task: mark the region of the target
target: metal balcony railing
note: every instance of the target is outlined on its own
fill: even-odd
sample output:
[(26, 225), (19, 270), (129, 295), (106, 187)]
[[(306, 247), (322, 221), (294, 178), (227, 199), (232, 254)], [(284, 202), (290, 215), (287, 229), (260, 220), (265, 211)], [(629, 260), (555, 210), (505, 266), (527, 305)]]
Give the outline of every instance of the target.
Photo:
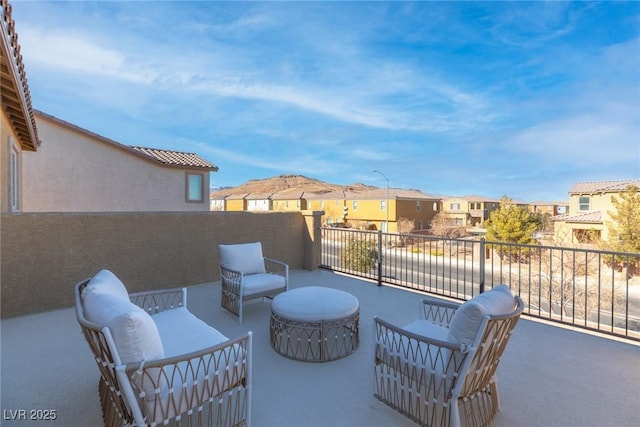
[(385, 283), (462, 300), (466, 300), (496, 285), (505, 283), (525, 301), (525, 314), (607, 334), (640, 341), (640, 253), (622, 253), (590, 249), (491, 242), (480, 239), (450, 239), (419, 235), (386, 233), (379, 231), (364, 231), (336, 228), (322, 228), (322, 244), (321, 267), (374, 280), (380, 285)]

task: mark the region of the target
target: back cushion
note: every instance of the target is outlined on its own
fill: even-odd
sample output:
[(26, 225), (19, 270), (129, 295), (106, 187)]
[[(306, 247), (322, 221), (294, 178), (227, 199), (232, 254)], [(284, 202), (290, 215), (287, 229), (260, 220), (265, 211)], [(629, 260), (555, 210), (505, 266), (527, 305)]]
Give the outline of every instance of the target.
[(90, 281), (84, 289), (82, 293), (82, 299), (84, 303), (89, 295), (104, 294), (111, 295), (127, 301), (129, 301), (128, 291), (122, 282), (109, 270), (100, 270)]
[(266, 273), (261, 244), (259, 241), (254, 243), (228, 245), (219, 245), (220, 257), (220, 263), (226, 267), (247, 274)]
[(454, 342), (472, 345), (483, 318), (486, 315), (496, 315), (507, 314), (513, 311), (515, 303), (514, 297), (507, 285), (501, 285), (471, 299), (463, 304), (457, 309), (451, 322), (448, 336), (448, 340)]
[(117, 296), (106, 294), (88, 294), (85, 299), (84, 306), (85, 315), (88, 320), (101, 326), (109, 328), (112, 335), (122, 363), (139, 362), (143, 360), (149, 361), (164, 358), (164, 350), (157, 327), (149, 314), (128, 300), (124, 300)]

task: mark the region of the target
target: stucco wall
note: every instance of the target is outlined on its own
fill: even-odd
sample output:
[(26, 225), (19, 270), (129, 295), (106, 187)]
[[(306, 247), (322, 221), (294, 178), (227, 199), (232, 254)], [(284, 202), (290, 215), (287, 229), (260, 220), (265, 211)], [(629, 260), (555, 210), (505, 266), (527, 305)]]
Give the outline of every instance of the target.
[(209, 185), (209, 171), (204, 171), (204, 183), (205, 195), (203, 203), (185, 203), (186, 179), (185, 170), (164, 166), (158, 162), (142, 158), (90, 134), (38, 115), (36, 119), (42, 144), (37, 153), (27, 152), (23, 153), (23, 212), (106, 212), (129, 211), (209, 211), (208, 189)]
[(103, 268), (111, 269), (125, 284), (130, 292), (151, 289), (178, 287), (219, 280), (218, 264), (219, 260), (218, 244), (262, 241), (265, 256), (283, 260), (293, 269), (318, 267), (312, 261), (320, 256), (310, 250), (314, 244), (319, 245), (312, 221), (306, 221), (302, 213), (207, 212), (203, 213), (54, 213), (3, 214), (0, 218), (1, 286), (1, 314), (3, 318), (73, 306), (73, 287), (78, 281), (91, 276)]

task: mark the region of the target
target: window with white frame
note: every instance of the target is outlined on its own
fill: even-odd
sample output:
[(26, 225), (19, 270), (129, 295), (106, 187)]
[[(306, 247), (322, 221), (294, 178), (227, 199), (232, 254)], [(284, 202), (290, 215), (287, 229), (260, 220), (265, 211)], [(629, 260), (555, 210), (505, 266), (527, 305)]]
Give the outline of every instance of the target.
[(586, 196), (581, 196), (583, 197), (579, 197), (579, 211), (589, 211), (590, 209), (590, 197)]
[(460, 210), (460, 204), (458, 203), (451, 203), (450, 206), (450, 210), (454, 210), (455, 211)]
[(386, 200), (381, 200), (380, 203), (380, 210), (382, 211), (386, 211)]
[(9, 165), (9, 209), (12, 211), (20, 211), (21, 207), (20, 204), (20, 190), (21, 192), (20, 183), (20, 159), (19, 152), (11, 137), (8, 137), (9, 147), (10, 147), (9, 160), (10, 164)]
[(433, 209), (434, 211), (438, 211), (438, 204), (439, 203), (435, 202), (433, 204)]
[(420, 211), (421, 209), (421, 203), (418, 199), (418, 201), (416, 201), (416, 211)]
[(198, 173), (186, 172), (186, 202), (197, 203), (204, 201), (204, 174)]
[(357, 205), (358, 207), (357, 201), (354, 200), (352, 203), (352, 206), (353, 210), (357, 210)]

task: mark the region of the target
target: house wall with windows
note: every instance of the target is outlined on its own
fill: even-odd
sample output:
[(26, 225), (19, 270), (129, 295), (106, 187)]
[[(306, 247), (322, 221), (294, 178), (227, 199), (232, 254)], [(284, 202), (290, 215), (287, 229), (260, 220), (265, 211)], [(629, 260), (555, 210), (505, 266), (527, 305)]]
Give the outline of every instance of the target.
[(24, 170), (23, 159), (23, 153), (37, 151), (40, 142), (37, 127), (33, 114), (29, 88), (15, 28), (15, 23), (11, 16), (11, 8), (7, 1), (3, 0), (0, 3), (0, 67), (2, 71), (2, 78), (0, 82), (1, 111), (0, 116), (0, 212), (22, 212), (24, 200), (23, 175)]
[[(43, 144), (38, 155), (25, 155), (23, 159), (24, 165), (24, 212), (33, 212), (194, 211), (206, 211), (210, 209), (209, 195), (210, 172), (218, 169), (200, 158), (197, 162), (180, 164), (179, 156), (199, 159), (193, 154), (126, 146), (41, 112), (36, 112), (36, 118)], [(156, 155), (167, 155), (166, 161)]]
[(559, 243), (589, 243), (595, 239), (608, 240), (608, 223), (612, 222), (610, 213), (616, 211), (612, 201), (614, 197), (619, 198), (630, 184), (640, 188), (640, 179), (631, 180), (583, 182), (576, 183), (570, 190), (569, 214), (554, 217), (554, 238)]

